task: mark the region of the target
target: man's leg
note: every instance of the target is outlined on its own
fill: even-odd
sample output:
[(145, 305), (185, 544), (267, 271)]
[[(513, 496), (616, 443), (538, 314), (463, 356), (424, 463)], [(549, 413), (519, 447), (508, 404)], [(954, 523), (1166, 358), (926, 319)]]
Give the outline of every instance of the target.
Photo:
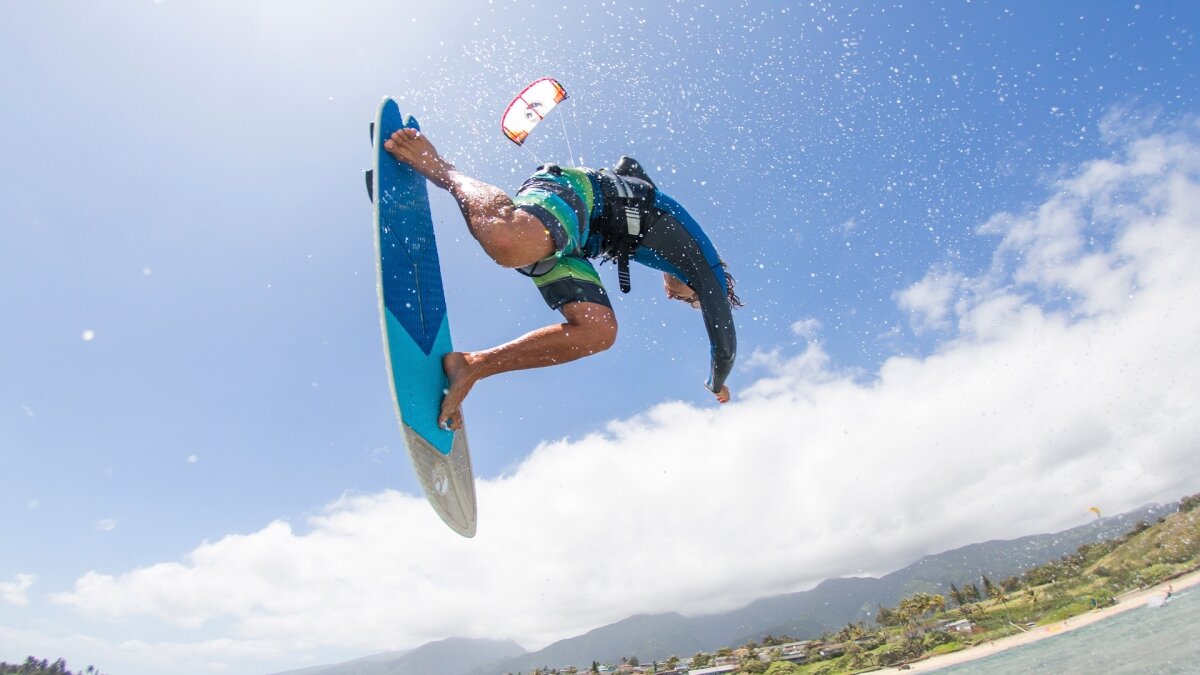
[(458, 171), (451, 163), (441, 156), (425, 136), (414, 129), (403, 129), (394, 133), (384, 144), (385, 149), (399, 161), (409, 164), (437, 187), (447, 190), (458, 202), (470, 231), (491, 258), (504, 267), (517, 268), (532, 264), (553, 254), (555, 247), (554, 241), (540, 220), (524, 211), (516, 209), (510, 196), (500, 189), (472, 178)]
[(438, 422), (455, 430), (461, 426), (460, 406), (473, 385), (479, 380), (499, 373), (561, 364), (606, 350), (614, 343), (618, 331), (615, 316), (610, 307), (590, 302), (571, 302), (560, 309), (567, 322), (535, 330), (510, 342), (488, 350), (473, 352), (452, 352), (443, 358), (443, 367), (450, 381), (450, 386), (443, 401)]

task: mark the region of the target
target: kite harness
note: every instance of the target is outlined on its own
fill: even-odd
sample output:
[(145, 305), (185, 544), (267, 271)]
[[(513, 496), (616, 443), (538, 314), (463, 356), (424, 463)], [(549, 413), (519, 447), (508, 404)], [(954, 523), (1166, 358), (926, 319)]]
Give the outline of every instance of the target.
[(624, 294), (631, 291), (629, 260), (640, 245), (646, 228), (662, 214), (655, 206), (657, 188), (637, 161), (623, 155), (612, 169), (599, 169), (598, 174), (607, 216), (601, 242), (601, 249), (607, 259), (616, 261), (620, 288)]

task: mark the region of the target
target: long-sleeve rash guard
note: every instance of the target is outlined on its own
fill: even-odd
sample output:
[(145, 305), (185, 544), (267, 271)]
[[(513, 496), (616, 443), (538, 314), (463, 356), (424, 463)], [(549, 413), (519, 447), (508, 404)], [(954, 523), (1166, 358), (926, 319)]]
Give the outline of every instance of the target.
[(736, 354), (736, 336), (724, 267), (708, 237), (686, 210), (665, 193), (657, 191), (655, 206), (665, 214), (650, 225), (633, 257), (635, 261), (672, 275), (684, 282), (697, 293), (711, 348), (711, 370), (706, 385), (715, 393), (720, 391), (733, 366)]

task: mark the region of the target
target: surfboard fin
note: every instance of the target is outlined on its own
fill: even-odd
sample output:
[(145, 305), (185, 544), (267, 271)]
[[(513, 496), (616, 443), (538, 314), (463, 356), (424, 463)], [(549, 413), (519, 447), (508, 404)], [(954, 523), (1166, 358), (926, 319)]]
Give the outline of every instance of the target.
[[(365, 171), (365, 178), (368, 195), (370, 200), (374, 203), (373, 169), (369, 169)], [(369, 124), (369, 136), (373, 147), (375, 143), (375, 122), (371, 121)]]

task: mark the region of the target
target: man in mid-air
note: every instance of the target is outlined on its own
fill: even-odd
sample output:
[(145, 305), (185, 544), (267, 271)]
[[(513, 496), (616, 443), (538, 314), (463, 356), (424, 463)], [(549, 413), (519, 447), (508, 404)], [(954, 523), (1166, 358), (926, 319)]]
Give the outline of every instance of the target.
[(461, 404), (473, 385), (482, 378), (505, 372), (561, 364), (606, 350), (616, 341), (617, 324), (608, 295), (589, 259), (602, 258), (616, 260), (623, 292), (629, 289), (628, 260), (633, 260), (663, 272), (666, 295), (701, 309), (711, 346), (711, 370), (706, 386), (722, 404), (731, 398), (725, 381), (735, 360), (736, 340), (732, 309), (741, 305), (725, 266), (699, 225), (680, 205), (656, 187), (635, 160), (623, 157), (611, 171), (542, 165), (511, 198), (504, 191), (463, 174), (437, 152), (429, 140), (416, 129), (400, 129), (384, 142), (384, 149), (456, 198), (472, 235), (495, 262), (530, 276), (550, 308), (561, 311), (566, 323), (547, 326), (493, 348), (474, 352), (450, 352), (442, 361), (450, 385), (441, 404), (439, 423), (452, 430), (461, 427)]

